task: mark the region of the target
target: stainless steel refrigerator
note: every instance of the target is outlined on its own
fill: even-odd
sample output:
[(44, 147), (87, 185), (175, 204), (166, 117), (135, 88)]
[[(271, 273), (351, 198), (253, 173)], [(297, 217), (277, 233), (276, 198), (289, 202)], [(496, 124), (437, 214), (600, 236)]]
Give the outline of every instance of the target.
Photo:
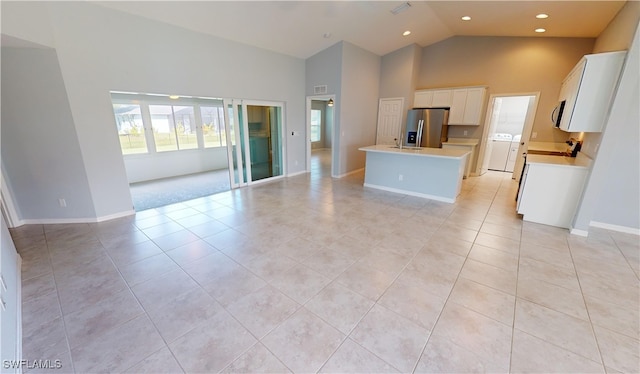
[(442, 148), (442, 143), (447, 141), (448, 125), (449, 109), (445, 108), (429, 108), (425, 109), (413, 109), (408, 111), (406, 124), (403, 133), (403, 146), (408, 147), (421, 147)]

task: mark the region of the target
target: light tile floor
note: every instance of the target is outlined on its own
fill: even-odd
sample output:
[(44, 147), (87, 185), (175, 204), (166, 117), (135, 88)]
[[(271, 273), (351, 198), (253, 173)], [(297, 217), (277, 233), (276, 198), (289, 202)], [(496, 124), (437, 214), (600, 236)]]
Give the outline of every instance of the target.
[(313, 173), (137, 213), (132, 217), (97, 224), (33, 225), (11, 231), (23, 260), (23, 358), (62, 360), (62, 372), (386, 372), (639, 372), (639, 291), (640, 253), (638, 236), (593, 229), (589, 239), (570, 235), (566, 230), (524, 222), (514, 213), (516, 185), (509, 174), (494, 172), (466, 180), (457, 203), (449, 204), (362, 188), (362, 173), (332, 181), (321, 157), (314, 160)]

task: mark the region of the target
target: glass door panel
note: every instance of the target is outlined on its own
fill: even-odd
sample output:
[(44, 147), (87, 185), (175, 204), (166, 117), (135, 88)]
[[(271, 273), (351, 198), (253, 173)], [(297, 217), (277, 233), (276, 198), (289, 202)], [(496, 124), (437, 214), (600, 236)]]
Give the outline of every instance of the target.
[(238, 126), (237, 127), (238, 132), (237, 137), (237, 141), (240, 146), (238, 150), (240, 165), (239, 169), (242, 177), (241, 184), (247, 184), (250, 178), (248, 178), (248, 174), (250, 174), (250, 170), (248, 170), (247, 165), (249, 163), (247, 154), (246, 149), (247, 147), (246, 142), (247, 133), (245, 121), (246, 115), (244, 108), (242, 104), (237, 104), (237, 109), (235, 113), (238, 119), (237, 122)]
[(284, 153), (282, 106), (277, 104), (255, 102), (248, 104), (240, 100), (224, 100), (226, 124), (225, 135), (228, 151), (230, 176), (232, 188), (244, 186), (253, 182), (284, 175), (283, 157)]
[(230, 177), (230, 183), (232, 188), (237, 188), (246, 184), (246, 178), (244, 175), (245, 171), (243, 159), (243, 154), (241, 151), (241, 147), (237, 147), (242, 143), (240, 136), (241, 132), (240, 130), (242, 122), (239, 121), (241, 117), (236, 110), (233, 109), (238, 107), (233, 102), (233, 100), (224, 100), (224, 106), (226, 109), (224, 112), (226, 126), (224, 130), (228, 156)]
[(257, 105), (246, 105), (247, 118), (246, 127), (248, 137), (250, 166), (250, 180), (255, 181), (283, 175), (282, 153), (282, 118), (281, 116), (282, 108), (279, 106)]

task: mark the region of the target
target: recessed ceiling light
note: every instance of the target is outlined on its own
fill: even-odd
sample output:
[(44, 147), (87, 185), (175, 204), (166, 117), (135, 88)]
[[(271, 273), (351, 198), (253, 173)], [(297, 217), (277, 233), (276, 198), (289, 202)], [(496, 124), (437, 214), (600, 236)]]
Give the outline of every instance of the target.
[(539, 33), (543, 33), (546, 32), (546, 29), (542, 28), (539, 28), (535, 29), (535, 32)]
[(331, 37), (331, 33), (328, 32), (323, 34), (323, 38), (327, 38), (327, 39)]
[(463, 19), (461, 20), (467, 21), (471, 20), (471, 17), (469, 16), (464, 16), (460, 18)]
[(403, 33), (402, 35), (404, 36), (407, 36), (411, 34), (411, 31), (408, 30), (404, 32)]
[(541, 13), (539, 14), (538, 15), (537, 13), (536, 18), (541, 19), (545, 19), (549, 17), (547, 14)]

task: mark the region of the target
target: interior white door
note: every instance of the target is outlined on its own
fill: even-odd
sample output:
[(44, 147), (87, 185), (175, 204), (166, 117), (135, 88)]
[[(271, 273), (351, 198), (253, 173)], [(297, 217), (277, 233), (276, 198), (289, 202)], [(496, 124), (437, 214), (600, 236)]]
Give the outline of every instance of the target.
[(479, 154), (479, 158), (482, 162), (481, 163), (480, 176), (488, 171), (493, 147), (493, 140), (498, 121), (501, 104), (501, 99), (492, 95), (490, 102), (491, 108), (487, 114), (487, 119), (483, 136), (484, 145), (481, 145)]
[(481, 145), (480, 156), (482, 161), (481, 166), (480, 175), (484, 174), (489, 168), (489, 164), (491, 157), (493, 142), (492, 140), (495, 135), (503, 99), (513, 97), (528, 97), (529, 101), (527, 107), (524, 124), (521, 134), (521, 140), (518, 152), (519, 156), (516, 161), (512, 177), (519, 182), (524, 164), (524, 157), (532, 130), (538, 103), (539, 91), (532, 93), (492, 95), (489, 101), (490, 105), (485, 123), (487, 123), (483, 135), (484, 145)]
[(394, 145), (397, 138), (400, 139), (400, 134), (402, 127), (402, 121), (404, 109), (404, 98), (384, 98), (379, 100), (379, 107), (377, 129), (376, 144), (389, 145)]
[(525, 163), (525, 158), (528, 147), (529, 140), (532, 132), (535, 115), (537, 109), (539, 94), (539, 92), (533, 93), (529, 96), (529, 102), (525, 119), (525, 123), (523, 128), (521, 140), (518, 151), (519, 156), (516, 160), (513, 173), (513, 177), (516, 181), (520, 181), (520, 180)]

